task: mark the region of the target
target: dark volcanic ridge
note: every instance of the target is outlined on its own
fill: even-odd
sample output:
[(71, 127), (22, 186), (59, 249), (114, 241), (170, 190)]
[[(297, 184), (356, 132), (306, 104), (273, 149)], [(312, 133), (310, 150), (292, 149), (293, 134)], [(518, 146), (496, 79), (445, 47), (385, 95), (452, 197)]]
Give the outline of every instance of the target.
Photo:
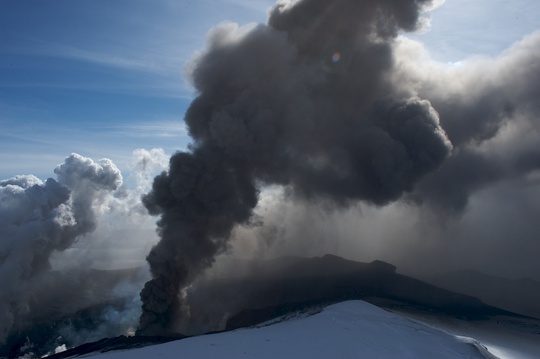
[(387, 308), (409, 308), (430, 314), (448, 316), (461, 320), (474, 321), (504, 316), (518, 319), (525, 317), (486, 304), (474, 297), (445, 290), (410, 277), (396, 273), (396, 266), (380, 261), (365, 263), (347, 260), (333, 255), (326, 255), (322, 257), (310, 258), (288, 257), (261, 262), (243, 263), (249, 274), (236, 277), (201, 280), (188, 289), (186, 299), (191, 316), (179, 326), (192, 332), (184, 334), (172, 334), (166, 337), (162, 336), (150, 337), (144, 336), (107, 338), (51, 356), (51, 358), (63, 358), (74, 357), (90, 353), (134, 348), (161, 343), (193, 335), (230, 330), (242, 327), (250, 327), (293, 312), (310, 313), (332, 303), (353, 299), (362, 299)]
[(524, 315), (540, 319), (540, 282), (534, 280), (529, 278), (516, 279), (502, 278), (485, 274), (474, 270), (462, 270), (447, 273), (434, 277), (426, 279), (426, 281), (442, 288), (476, 297), (488, 304), (507, 310)]
[(95, 342), (84, 344), (72, 349), (67, 350), (63, 352), (49, 356), (47, 358), (57, 359), (61, 359), (79, 357), (83, 355), (94, 353), (103, 353), (116, 350), (125, 350), (141, 348), (147, 346), (161, 344), (185, 338), (187, 337), (179, 334), (178, 335), (164, 336), (120, 336), (112, 338), (105, 338)]
[[(513, 315), (515, 314), (489, 305), (474, 297), (445, 290), (410, 277), (396, 273), (396, 266), (380, 261), (365, 263), (347, 260), (333, 255), (326, 255), (322, 257), (310, 258), (299, 258), (289, 257), (261, 263), (251, 270), (258, 275), (209, 281), (198, 284), (196, 291), (187, 298), (192, 315), (199, 309), (199, 305), (204, 302), (204, 298), (220, 298), (221, 306), (226, 307), (230, 302), (233, 307), (227, 312), (234, 313), (228, 320), (225, 328), (213, 328), (227, 330), (245, 326), (250, 326), (283, 314), (287, 312), (323, 303), (328, 304), (352, 299), (373, 300), (381, 299), (397, 301), (406, 304), (469, 320), (478, 320), (497, 315)], [(243, 293), (242, 298), (237, 297), (239, 292)], [(194, 318), (202, 318), (202, 315), (194, 315)], [(210, 306), (203, 305), (201, 310)]]

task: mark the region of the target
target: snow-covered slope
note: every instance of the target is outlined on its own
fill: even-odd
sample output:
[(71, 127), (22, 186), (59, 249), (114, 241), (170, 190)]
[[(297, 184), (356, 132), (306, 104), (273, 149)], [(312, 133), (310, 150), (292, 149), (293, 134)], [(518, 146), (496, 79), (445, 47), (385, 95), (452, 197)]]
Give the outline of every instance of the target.
[(159, 345), (126, 351), (105, 353), (94, 356), (99, 359), (176, 358), (258, 358), (322, 358), (417, 359), (496, 358), (474, 340), (450, 335), (415, 322), (362, 301), (348, 301), (326, 307), (320, 312), (310, 316), (303, 316), (256, 327), (209, 335), (194, 337)]

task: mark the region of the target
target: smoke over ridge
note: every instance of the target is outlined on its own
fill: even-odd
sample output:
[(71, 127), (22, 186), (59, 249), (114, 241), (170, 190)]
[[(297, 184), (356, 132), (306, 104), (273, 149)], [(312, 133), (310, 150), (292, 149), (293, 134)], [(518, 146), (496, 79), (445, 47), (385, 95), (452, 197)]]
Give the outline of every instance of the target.
[(179, 152), (171, 158), (168, 171), (155, 178), (152, 191), (142, 199), (151, 214), (160, 215), (158, 223), (160, 240), (147, 257), (153, 278), (141, 292), (143, 312), (140, 323), (141, 333), (159, 333), (174, 330), (175, 320), (183, 311), (178, 292), (203, 270), (211, 266), (217, 255), (225, 250), (234, 226), (250, 224), (260, 188), (270, 184), (284, 185), (296, 200), (318, 201), (323, 200), (341, 208), (361, 200), (379, 205), (394, 201), (413, 188), (415, 182), (438, 167), (449, 157), (452, 146), (440, 124), (438, 115), (429, 101), (408, 94), (393, 83), (389, 75), (393, 68), (393, 43), (399, 31), (416, 29), (421, 9), (431, 1), (378, 1), (374, 2), (305, 0), (276, 6), (270, 12), (268, 24), (245, 29), (232, 24), (220, 25), (209, 34), (208, 47), (193, 63), (192, 81), (199, 94), (187, 111), (185, 121), (194, 141), (189, 152)]

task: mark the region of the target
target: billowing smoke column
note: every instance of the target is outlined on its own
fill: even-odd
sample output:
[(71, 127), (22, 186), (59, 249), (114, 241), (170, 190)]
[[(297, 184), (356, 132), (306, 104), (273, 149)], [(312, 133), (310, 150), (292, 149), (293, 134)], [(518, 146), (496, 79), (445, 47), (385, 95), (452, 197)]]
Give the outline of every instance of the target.
[[(453, 155), (440, 170), (427, 175), (415, 189), (415, 196), (432, 210), (445, 216), (458, 216), (463, 214), (472, 195), (499, 182), (513, 180), (522, 182), (519, 186), (527, 186), (533, 182), (534, 174), (540, 167), (540, 149), (538, 145), (538, 135), (540, 131), (540, 119), (538, 115), (540, 108), (540, 83), (536, 80), (540, 75), (540, 31), (523, 38), (495, 59), (471, 59), (452, 69), (445, 68), (400, 54), (400, 65), (406, 73), (402, 78), (409, 77), (408, 83), (414, 83), (418, 95), (428, 97), (441, 116), (441, 123), (454, 147)], [(414, 53), (409, 47), (405, 52)], [(424, 66), (416, 68), (420, 62)], [(403, 47), (409, 46), (404, 42)]]
[(452, 147), (439, 123), (438, 115), (428, 101), (412, 96), (393, 84), (390, 74), (394, 67), (393, 43), (399, 31), (410, 31), (417, 27), (421, 10), (432, 2), (428, 0), (304, 0), (275, 6), (270, 13), (268, 24), (239, 29), (235, 24), (223, 24), (210, 32), (207, 50), (195, 60), (192, 69), (192, 81), (199, 94), (187, 111), (185, 120), (194, 141), (189, 152), (176, 153), (170, 160), (169, 170), (156, 177), (151, 191), (142, 200), (151, 214), (160, 215), (158, 230), (161, 239), (147, 257), (153, 278), (141, 292), (143, 314), (140, 320), (140, 334), (166, 333), (175, 329), (175, 320), (183, 310), (179, 292), (197, 275), (212, 264), (216, 255), (225, 250), (232, 230), (237, 224), (248, 224), (258, 200), (258, 189), (269, 184), (283, 185), (297, 200), (324, 201), (338, 207), (361, 201), (382, 205), (398, 199), (403, 193), (412, 190), (416, 181), (441, 165), (449, 155)]
[(33, 305), (39, 306), (38, 298), (33, 298), (33, 284), (37, 277), (50, 268), (49, 258), (54, 251), (63, 251), (72, 245), (77, 238), (96, 229), (96, 211), (102, 203), (103, 197), (106, 193), (116, 190), (122, 183), (122, 177), (117, 167), (109, 159), (96, 162), (73, 153), (60, 165), (55, 170), (58, 180), (50, 179), (44, 182), (32, 175), (15, 177), (11, 179), (0, 181), (0, 281), (1, 285), (0, 298), (0, 340), (4, 339), (14, 325), (22, 327), (34, 309)]

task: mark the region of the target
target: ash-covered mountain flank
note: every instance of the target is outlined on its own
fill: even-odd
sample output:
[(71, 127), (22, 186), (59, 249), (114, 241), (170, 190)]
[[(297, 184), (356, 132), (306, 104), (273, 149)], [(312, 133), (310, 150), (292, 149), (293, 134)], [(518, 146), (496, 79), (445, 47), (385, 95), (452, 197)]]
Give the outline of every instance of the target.
[(449, 290), (477, 297), (486, 303), (507, 310), (524, 315), (540, 319), (540, 282), (529, 278), (513, 279), (505, 278), (489, 275), (473, 270), (462, 270), (446, 273), (425, 280), (428, 282)]
[[(435, 311), (449, 315), (470, 319), (479, 319), (506, 312), (486, 304), (474, 297), (439, 288), (422, 281), (397, 273), (395, 266), (381, 261), (366, 263), (348, 260), (332, 255), (311, 258), (287, 257), (245, 265), (251, 274), (237, 277), (197, 281), (188, 293), (186, 300), (190, 310), (189, 322), (183, 324), (184, 328), (211, 330), (231, 329), (253, 325), (290, 311), (312, 306), (337, 302), (352, 299), (362, 299), (380, 303), (390, 300)], [(226, 314), (226, 318), (219, 318), (219, 312)], [(217, 304), (214, 298), (220, 298)]]
[[(237, 261), (234, 269), (230, 269), (227, 275), (219, 278), (201, 278), (183, 292), (187, 310), (182, 316), (183, 320), (175, 333), (167, 337), (160, 336), (114, 337), (102, 339), (52, 356), (50, 358), (66, 358), (96, 352), (133, 348), (160, 343), (188, 336), (251, 326), (291, 312), (324, 306), (333, 303), (353, 299), (363, 299), (382, 306), (388, 305), (411, 308), (444, 316), (449, 316), (463, 320), (482, 320), (501, 315), (505, 315), (520, 319), (520, 316), (488, 305), (474, 297), (439, 288), (417, 279), (397, 273), (395, 266), (381, 261), (365, 263), (345, 259), (332, 255), (311, 258), (285, 257), (263, 261)], [(98, 319), (106, 308), (116, 307), (121, 311), (122, 301), (105, 301), (56, 320), (43, 321), (40, 325), (17, 334), (0, 348), (0, 357), (15, 358), (30, 352), (36, 357), (51, 353), (59, 343), (57, 339), (65, 332), (68, 322), (73, 331), (83, 333), (99, 330)], [(119, 275), (133, 276), (133, 271), (111, 271), (109, 281), (120, 281)], [(102, 278), (108, 275), (104, 270), (95, 274)]]
[(125, 337), (112, 338), (85, 345), (50, 357), (53, 358), (66, 358), (94, 352), (133, 348), (181, 338), (186, 335), (194, 335), (251, 326), (291, 312), (324, 306), (332, 303), (353, 299), (363, 299), (380, 305), (389, 303), (403, 307), (412, 307), (419, 310), (467, 320), (486, 320), (497, 315), (507, 315), (517, 318), (521, 317), (511, 313), (485, 304), (477, 298), (448, 291), (396, 272), (396, 266), (380, 261), (365, 263), (348, 260), (332, 255), (312, 258), (285, 257), (272, 260), (256, 262), (239, 262), (238, 273), (246, 273), (242, 275), (213, 279), (201, 279), (193, 284), (185, 293), (185, 300), (189, 309), (189, 316), (184, 313), (181, 331), (185, 333), (178, 333), (167, 338), (140, 336), (135, 338)]
[[(332, 303), (353, 299), (362, 299), (384, 307), (412, 308), (427, 314), (475, 322), (483, 322), (500, 315), (512, 317), (514, 321), (520, 320), (521, 316), (490, 306), (476, 298), (442, 289), (413, 278), (397, 273), (395, 266), (381, 261), (365, 263), (348, 260), (332, 255), (311, 258), (285, 257), (263, 261), (235, 261), (236, 265), (220, 278), (201, 278), (185, 291), (186, 310), (178, 333), (172, 333), (167, 337), (159, 336), (113, 337), (86, 344), (51, 356), (51, 358), (67, 358), (97, 352), (135, 348), (183, 338), (189, 336), (251, 326), (288, 313), (322, 307)], [(7, 357), (16, 357), (23, 353), (12, 348)], [(51, 352), (55, 348), (43, 348), (43, 353)], [(57, 335), (53, 330), (48, 333), (50, 339)], [(73, 321), (84, 322), (78, 318), (72, 318)]]

